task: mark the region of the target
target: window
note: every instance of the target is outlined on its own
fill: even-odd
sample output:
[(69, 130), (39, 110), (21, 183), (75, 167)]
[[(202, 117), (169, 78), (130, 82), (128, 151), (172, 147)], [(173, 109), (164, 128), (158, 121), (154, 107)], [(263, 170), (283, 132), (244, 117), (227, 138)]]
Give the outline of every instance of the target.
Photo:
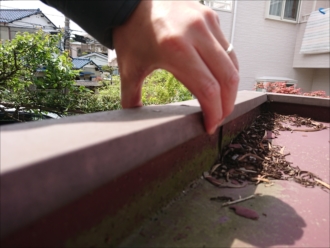
[(231, 11), (232, 9), (232, 1), (234, 0), (207, 0), (209, 1), (204, 1), (204, 3), (205, 5), (210, 7), (216, 10), (220, 10)]
[(301, 0), (269, 0), (267, 6), (267, 10), (266, 17), (268, 18), (285, 21), (292, 22), (297, 22), (298, 20), (298, 16), (300, 4)]

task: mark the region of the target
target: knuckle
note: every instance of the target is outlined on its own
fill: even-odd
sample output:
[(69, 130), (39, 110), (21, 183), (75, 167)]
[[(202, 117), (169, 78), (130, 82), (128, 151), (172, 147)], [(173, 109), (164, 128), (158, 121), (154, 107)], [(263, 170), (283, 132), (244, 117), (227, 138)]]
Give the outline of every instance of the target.
[(201, 95), (205, 98), (213, 99), (217, 97), (219, 97), (220, 89), (220, 88), (217, 82), (211, 81), (207, 81), (209, 82), (203, 84), (201, 88)]
[(237, 87), (239, 83), (240, 79), (238, 71), (235, 71), (231, 77), (229, 82), (232, 86)]
[(161, 47), (166, 50), (171, 52), (184, 50), (185, 46), (185, 43), (182, 36), (180, 35), (169, 34), (167, 35), (163, 35), (165, 36), (161, 37), (159, 42)]
[(204, 20), (201, 15), (195, 15), (195, 16), (190, 18), (190, 27), (194, 29), (201, 30), (206, 29), (206, 25)]
[(220, 20), (218, 14), (214, 11), (210, 9), (207, 9), (205, 12), (205, 18), (206, 20), (214, 25), (218, 25), (220, 24)]

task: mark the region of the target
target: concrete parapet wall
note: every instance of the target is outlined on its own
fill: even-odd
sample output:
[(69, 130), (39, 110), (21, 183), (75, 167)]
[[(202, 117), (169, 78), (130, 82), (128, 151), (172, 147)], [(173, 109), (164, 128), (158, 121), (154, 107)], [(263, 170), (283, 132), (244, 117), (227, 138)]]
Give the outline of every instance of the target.
[(76, 116), (55, 120), (12, 125), (1, 128), (1, 236), (3, 244), (9, 246), (57, 247), (66, 245), (71, 246), (86, 246), (114, 245), (152, 213), (168, 203), (175, 195), (186, 187), (205, 170), (209, 169), (217, 158), (220, 146), (224, 145), (224, 137), (234, 136), (254, 119), (259, 112), (259, 106), (267, 101), (267, 94), (250, 91), (242, 91), (238, 93), (234, 111), (213, 136), (206, 135), (202, 122), (201, 108), (196, 100), (161, 106), (150, 106), (137, 109), (115, 111)]

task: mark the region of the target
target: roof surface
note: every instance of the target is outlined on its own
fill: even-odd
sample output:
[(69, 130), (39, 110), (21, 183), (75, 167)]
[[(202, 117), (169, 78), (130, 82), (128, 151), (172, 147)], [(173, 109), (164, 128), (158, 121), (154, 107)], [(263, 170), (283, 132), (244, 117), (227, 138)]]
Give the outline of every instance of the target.
[(93, 62), (88, 58), (89, 59), (81, 58), (72, 58), (73, 68), (76, 69), (80, 69), (86, 65), (87, 64), (91, 62)]
[(19, 20), (32, 15), (36, 14), (41, 13), (40, 9), (1, 9), (0, 12), (0, 22), (6, 23), (10, 23), (14, 21)]
[(0, 9), (0, 23), (11, 23), (33, 15), (41, 14), (41, 17), (45, 18), (49, 24), (53, 26), (54, 30), (57, 28), (55, 24), (39, 9)]
[(107, 56), (101, 53), (94, 52), (86, 55), (80, 56), (80, 58), (87, 58), (95, 55), (99, 57), (103, 58), (107, 60), (109, 58)]

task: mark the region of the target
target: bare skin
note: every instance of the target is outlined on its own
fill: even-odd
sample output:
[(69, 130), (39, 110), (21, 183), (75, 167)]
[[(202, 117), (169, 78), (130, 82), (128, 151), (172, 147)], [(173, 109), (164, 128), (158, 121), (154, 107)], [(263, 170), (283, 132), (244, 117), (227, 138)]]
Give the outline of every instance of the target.
[(220, 24), (217, 14), (210, 9), (194, 1), (142, 1), (124, 25), (115, 28), (113, 33), (114, 43), (118, 57), (118, 62), (121, 73), (122, 103), (123, 108), (142, 107), (141, 96), (141, 90), (144, 78), (154, 70), (160, 68), (164, 69), (170, 72), (188, 88), (197, 98), (201, 105), (204, 115), (205, 130), (210, 134), (214, 133), (225, 117), (229, 115), (233, 109), (239, 83), (238, 62), (234, 51), (228, 55), (226, 51), (230, 45), (220, 28)]

